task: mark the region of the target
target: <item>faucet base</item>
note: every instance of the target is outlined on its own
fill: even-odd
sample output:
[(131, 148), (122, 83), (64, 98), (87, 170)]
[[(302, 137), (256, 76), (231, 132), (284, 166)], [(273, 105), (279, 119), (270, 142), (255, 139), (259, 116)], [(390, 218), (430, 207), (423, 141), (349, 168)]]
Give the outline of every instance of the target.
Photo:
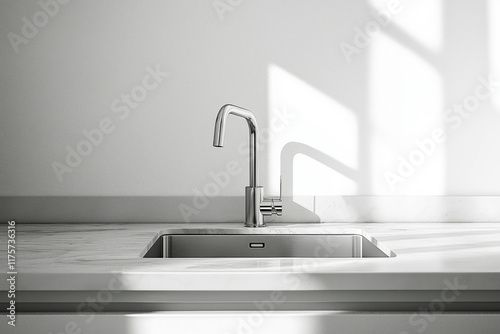
[(265, 227), (263, 216), (260, 209), (260, 205), (263, 200), (263, 194), (264, 190), (262, 186), (252, 187), (248, 185), (245, 189), (245, 227)]
[(250, 225), (246, 223), (245, 222), (244, 227), (251, 228), (267, 227), (268, 226), (264, 223), (263, 223), (260, 225)]

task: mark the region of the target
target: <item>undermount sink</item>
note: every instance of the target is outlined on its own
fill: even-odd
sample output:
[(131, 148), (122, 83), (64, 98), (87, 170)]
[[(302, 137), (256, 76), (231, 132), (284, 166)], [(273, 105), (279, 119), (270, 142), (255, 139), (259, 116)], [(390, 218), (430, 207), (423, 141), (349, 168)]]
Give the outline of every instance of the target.
[(141, 255), (146, 258), (279, 258), (287, 257), (298, 258), (357, 258), (378, 257), (382, 258), (396, 256), (393, 252), (363, 231), (359, 230), (342, 231), (327, 234), (312, 230), (303, 233), (296, 231), (292, 228), (288, 229), (265, 228), (253, 229), (183, 229), (160, 232), (150, 243)]

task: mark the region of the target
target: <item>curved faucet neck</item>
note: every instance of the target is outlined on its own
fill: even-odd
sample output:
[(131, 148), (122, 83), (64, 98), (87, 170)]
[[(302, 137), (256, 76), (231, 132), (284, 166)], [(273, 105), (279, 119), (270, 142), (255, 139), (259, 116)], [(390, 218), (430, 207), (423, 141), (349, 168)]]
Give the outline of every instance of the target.
[(257, 154), (258, 150), (258, 142), (257, 138), (258, 132), (258, 127), (256, 119), (254, 115), (251, 111), (234, 105), (226, 104), (218, 112), (215, 125), (213, 145), (216, 147), (223, 147), (224, 141), (226, 122), (227, 116), (231, 114), (246, 119), (249, 129), (249, 187), (258, 187), (258, 158)]

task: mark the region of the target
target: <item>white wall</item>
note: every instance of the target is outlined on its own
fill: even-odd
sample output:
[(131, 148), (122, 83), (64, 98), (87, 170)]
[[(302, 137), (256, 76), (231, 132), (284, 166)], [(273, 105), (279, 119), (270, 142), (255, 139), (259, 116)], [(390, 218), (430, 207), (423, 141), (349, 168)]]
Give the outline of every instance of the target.
[[(278, 194), (279, 174), (283, 175), (285, 195), (498, 195), (500, 191), (500, 100), (498, 92), (481, 100), (468, 118), (446, 112), (456, 104), (473, 101), (480, 79), (491, 75), (500, 80), (498, 11), (494, 12), (495, 1), (459, 0), (404, 0), (380, 32), (367, 40), (360, 40), (355, 29), (376, 28), (371, 11), (389, 8), (386, 1), (269, 0), (215, 1), (119, 1), (75, 0), (51, 8), (53, 16), (45, 24), (41, 5), (35, 1), (8, 0), (0, 3), (0, 196), (191, 196), (208, 191), (221, 196), (241, 196), (248, 179), (244, 143), (247, 137), (246, 123), (236, 118), (230, 119), (224, 150), (212, 148), (213, 126), (218, 109), (227, 102), (254, 110), (263, 133), (273, 140), (262, 139), (261, 179), (269, 194)], [(81, 130), (91, 130), (107, 119), (112, 130), (72, 172), (63, 173), (61, 183), (52, 167), (53, 162), (65, 163), (67, 145), (74, 149), (84, 138)], [(425, 161), (391, 188), (386, 180), (388, 171), (398, 175), (399, 157), (407, 159), (418, 148), (414, 141), (431, 138), (434, 129), (442, 130), (447, 139), (436, 147)], [(170, 73), (122, 120), (123, 112), (114, 113), (111, 106), (123, 107), (122, 94), (139, 93), (150, 68)], [(222, 172), (233, 159), (237, 168), (228, 185), (214, 189), (210, 172)], [(39, 24), (38, 33), (23, 30), (24, 18)], [(342, 51), (348, 43), (357, 48), (348, 61)]]

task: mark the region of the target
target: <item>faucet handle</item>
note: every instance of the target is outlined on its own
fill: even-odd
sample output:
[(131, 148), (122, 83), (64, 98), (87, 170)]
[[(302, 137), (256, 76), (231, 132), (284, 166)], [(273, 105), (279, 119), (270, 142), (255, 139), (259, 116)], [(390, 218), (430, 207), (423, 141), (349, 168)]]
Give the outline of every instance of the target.
[(269, 216), (273, 215), (282, 216), (282, 178), (280, 174), (280, 187), (279, 198), (265, 198), (260, 204), (260, 209), (263, 216)]
[(282, 216), (282, 177), (280, 174), (280, 185), (279, 198), (265, 198), (260, 204), (260, 210), (263, 216), (269, 216), (273, 215)]
[(282, 216), (282, 209), (283, 203), (281, 199), (281, 192), (280, 194), (280, 198), (278, 199), (272, 199), (273, 204), (274, 208), (274, 211), (277, 216)]
[(260, 203), (260, 210), (263, 216), (269, 216), (273, 215), (282, 216), (282, 203), (281, 199), (269, 198), (271, 199), (263, 199), (265, 200)]

